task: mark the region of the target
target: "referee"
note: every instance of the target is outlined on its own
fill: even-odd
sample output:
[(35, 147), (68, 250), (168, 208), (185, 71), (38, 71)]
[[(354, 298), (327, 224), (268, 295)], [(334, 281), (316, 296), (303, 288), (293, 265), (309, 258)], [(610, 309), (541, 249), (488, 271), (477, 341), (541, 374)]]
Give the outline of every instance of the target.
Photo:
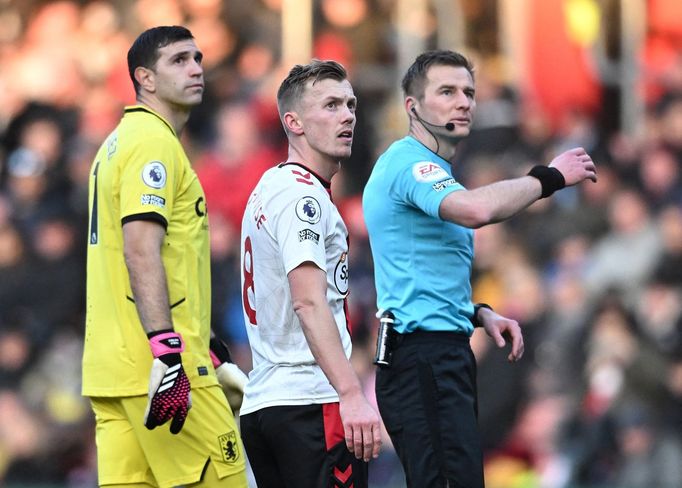
[(527, 176), (495, 183), (468, 191), (452, 176), (452, 164), (458, 143), (468, 136), (476, 104), (473, 67), (462, 54), (438, 50), (420, 54), (408, 70), (402, 82), (405, 109), (410, 120), (409, 135), (393, 143), (377, 161), (364, 191), (363, 206), (374, 261), (378, 308), (384, 312), (382, 322), (387, 328), (386, 340), (380, 349), (376, 388), (379, 410), (405, 471), (409, 488), (480, 488), (484, 487), (482, 454), (477, 425), (476, 363), (468, 341), (475, 327), (481, 326), (500, 348), (511, 342), (508, 358), (512, 362), (522, 358), (523, 340), (519, 324), (494, 312), (487, 304), (472, 304), (470, 279), (473, 256), (473, 229), (509, 218), (539, 199), (550, 196), (556, 190), (588, 180), (596, 181), (595, 165), (581, 147), (560, 154), (547, 166), (534, 166)]

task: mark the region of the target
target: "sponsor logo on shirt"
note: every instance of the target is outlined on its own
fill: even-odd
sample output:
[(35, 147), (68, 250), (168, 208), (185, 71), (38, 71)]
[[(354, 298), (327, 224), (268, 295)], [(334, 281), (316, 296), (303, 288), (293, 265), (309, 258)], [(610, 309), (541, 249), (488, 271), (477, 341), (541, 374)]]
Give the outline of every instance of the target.
[(152, 161), (145, 165), (142, 171), (142, 181), (148, 186), (155, 189), (160, 189), (164, 187), (166, 183), (167, 175), (164, 165), (159, 161)]
[(320, 235), (310, 229), (304, 229), (300, 231), (299, 230), (298, 236), (299, 238), (299, 242), (302, 242), (306, 240), (310, 240), (314, 242), (315, 244), (319, 243), (319, 239)]
[(195, 202), (195, 212), (198, 217), (202, 217), (206, 215), (207, 211), (207, 206), (204, 197), (199, 197)]
[(117, 149), (117, 132), (114, 132), (107, 142), (107, 159), (110, 160), (111, 158), (115, 153)]
[(321, 215), (321, 209), (319, 204), (315, 198), (308, 196), (302, 198), (297, 202), (295, 211), (298, 218), (302, 221), (311, 224), (315, 224), (320, 221)]
[(335, 269), (334, 282), (337, 289), (340, 294), (345, 297), (348, 293), (349, 273), (347, 258), (347, 253), (343, 252), (337, 264)]
[(453, 178), (449, 178), (449, 179), (442, 181), (436, 183), (432, 185), (432, 188), (437, 192), (443, 191), (445, 189), (456, 184), (457, 183), (455, 179)]
[(429, 182), (441, 180), (450, 176), (442, 167), (435, 163), (428, 161), (414, 163), (412, 170), (413, 175), (416, 181), (421, 182)]
[(165, 208), (165, 199), (157, 195), (149, 194), (142, 194), (140, 203), (143, 205), (150, 205), (155, 206), (161, 208)]

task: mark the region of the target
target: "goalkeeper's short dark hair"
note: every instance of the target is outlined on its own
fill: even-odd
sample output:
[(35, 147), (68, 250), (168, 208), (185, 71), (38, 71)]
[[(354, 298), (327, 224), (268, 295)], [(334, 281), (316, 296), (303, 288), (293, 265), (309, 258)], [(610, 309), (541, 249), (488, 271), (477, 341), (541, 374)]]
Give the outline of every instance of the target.
[(144, 67), (153, 70), (159, 58), (159, 49), (173, 43), (189, 39), (194, 39), (193, 35), (187, 28), (180, 26), (159, 26), (148, 29), (139, 35), (130, 48), (127, 54), (127, 59), (129, 74), (134, 86), (136, 95), (139, 94), (140, 86), (134, 75), (135, 69), (139, 67)]

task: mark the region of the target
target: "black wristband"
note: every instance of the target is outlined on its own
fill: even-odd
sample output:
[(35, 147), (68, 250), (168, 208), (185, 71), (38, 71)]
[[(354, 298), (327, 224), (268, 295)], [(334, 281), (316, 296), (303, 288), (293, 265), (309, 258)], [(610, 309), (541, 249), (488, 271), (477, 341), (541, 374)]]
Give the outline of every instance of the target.
[(479, 320), (478, 315), (481, 308), (485, 308), (490, 310), (494, 309), (489, 305), (485, 303), (477, 303), (475, 304), (474, 305), (474, 313), (473, 313), (471, 321), (474, 327), (482, 327), (482, 325)]
[(233, 362), (231, 355), (227, 346), (223, 341), (216, 337), (212, 337), (209, 344), (211, 352), (219, 359), (222, 364), (226, 362), (231, 363)]
[(550, 196), (556, 191), (565, 187), (565, 179), (561, 172), (556, 168), (540, 165), (536, 165), (526, 174), (536, 178), (541, 182), (542, 191), (541, 198), (545, 198)]
[(155, 336), (162, 334), (169, 333), (173, 333), (175, 332), (173, 328), (169, 328), (167, 329), (155, 330), (151, 331), (146, 334), (149, 340)]

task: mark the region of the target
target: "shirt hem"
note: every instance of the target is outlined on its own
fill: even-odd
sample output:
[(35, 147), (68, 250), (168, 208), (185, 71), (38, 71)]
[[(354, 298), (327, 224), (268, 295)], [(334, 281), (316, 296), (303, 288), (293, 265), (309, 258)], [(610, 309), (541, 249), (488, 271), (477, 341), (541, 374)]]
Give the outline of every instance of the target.
[(287, 399), (274, 400), (262, 402), (251, 406), (243, 406), (240, 410), (240, 416), (241, 416), (261, 410), (265, 408), (280, 406), (296, 406), (318, 404), (322, 404), (339, 402), (339, 398), (338, 395), (333, 395), (328, 397), (318, 398)]

